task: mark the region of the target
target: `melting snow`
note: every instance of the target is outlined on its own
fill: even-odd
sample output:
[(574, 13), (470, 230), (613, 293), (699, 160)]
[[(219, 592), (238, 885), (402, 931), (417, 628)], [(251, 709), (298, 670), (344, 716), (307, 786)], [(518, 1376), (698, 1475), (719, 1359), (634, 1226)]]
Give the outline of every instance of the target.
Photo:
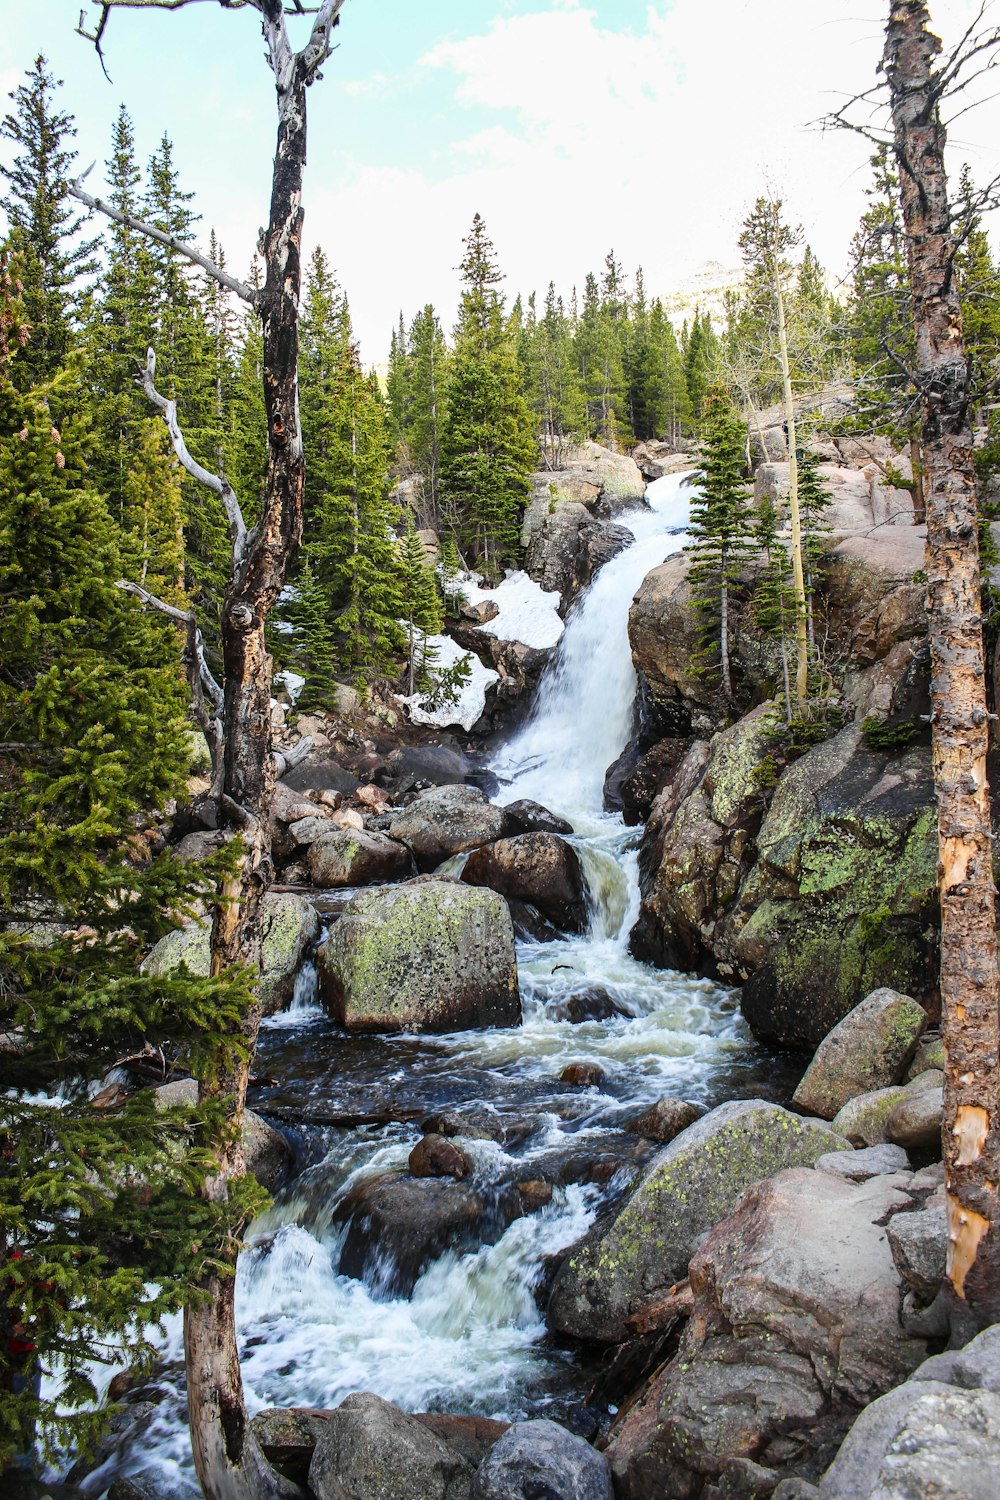
[(459, 687), (456, 700), (433, 709), (426, 709), (421, 706), (426, 695), (420, 693), (400, 699), (408, 706), (411, 722), (442, 728), (457, 726), (468, 732), (484, 712), (488, 688), (500, 680), (497, 671), (485, 668), (476, 656), (464, 650), (448, 636), (432, 636), (428, 638), (428, 645), (435, 650), (434, 668), (447, 669), (462, 659), (468, 662), (471, 672), (470, 679)]
[(556, 591), (546, 591), (523, 571), (508, 572), (503, 582), (493, 589), (487, 590), (479, 587), (479, 574), (463, 575), (455, 582), (467, 602), (473, 605), (488, 601), (497, 605), (499, 616), (479, 627), (483, 632), (501, 640), (518, 641), (537, 650), (557, 645), (565, 627), (558, 613), (560, 594)]
[(292, 704), (296, 703), (305, 683), (305, 678), (289, 670), (275, 674), (274, 683), (282, 685), (285, 689)]

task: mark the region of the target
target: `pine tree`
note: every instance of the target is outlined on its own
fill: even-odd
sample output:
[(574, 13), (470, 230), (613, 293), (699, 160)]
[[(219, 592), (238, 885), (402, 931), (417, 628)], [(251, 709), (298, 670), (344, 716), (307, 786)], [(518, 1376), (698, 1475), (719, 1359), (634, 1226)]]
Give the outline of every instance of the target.
[(912, 383), (906, 371), (913, 368), (913, 331), (909, 276), (899, 202), (899, 183), (886, 146), (872, 157), (873, 182), (868, 194), (869, 203), (851, 247), (854, 270), (852, 293), (848, 309), (848, 336), (857, 382), (856, 399), (865, 428), (889, 435), (900, 446), (915, 437), (917, 420)]
[(627, 404), (619, 322), (621, 310), (616, 279), (606, 272), (605, 287), (610, 286), (613, 297), (603, 299), (595, 276), (589, 273), (585, 282), (583, 305), (575, 342), (580, 381), (586, 403), (589, 435), (612, 449), (618, 449), (620, 437), (628, 431)]
[(338, 665), (337, 640), (331, 623), (328, 593), (316, 579), (310, 559), (307, 554), (296, 578), (294, 603), (288, 612), (295, 629), (295, 667), (305, 680), (296, 705), (302, 710), (329, 709), (336, 701), (336, 676)]
[(814, 659), (816, 654), (815, 621), (815, 599), (818, 571), (827, 545), (825, 539), (831, 529), (825, 517), (832, 502), (831, 494), (825, 487), (818, 472), (819, 460), (815, 454), (800, 450), (798, 465), (798, 492), (803, 544), (803, 563), (810, 651)]
[(745, 477), (746, 428), (735, 412), (728, 390), (714, 386), (706, 401), (701, 438), (701, 462), (697, 480), (699, 493), (692, 505), (690, 527), (692, 560), (689, 574), (694, 604), (702, 619), (701, 642), (697, 658), (701, 671), (712, 680), (718, 680), (727, 703), (734, 699), (730, 655), (733, 590), (740, 584), (741, 569), (748, 548), (751, 526), (748, 488)]
[(65, 191), (77, 154), (71, 145), (77, 131), (71, 116), (55, 107), (55, 91), (63, 85), (48, 70), (47, 59), (39, 53), (23, 84), (13, 92), (14, 109), (0, 122), (0, 136), (13, 143), (16, 153), (10, 166), (0, 168), (10, 187), (1, 200), (11, 231), (11, 247), (20, 255), (24, 313), (33, 330), (31, 341), (14, 368), (14, 377), (29, 386), (52, 377), (61, 366), (73, 340), (74, 319), (79, 306), (80, 280), (94, 270), (94, 242), (79, 237), (85, 218), (75, 213)]
[(428, 636), (439, 634), (443, 627), (443, 616), (436, 578), (433, 570), (427, 563), (422, 543), (414, 527), (412, 514), (408, 513), (406, 527), (398, 549), (399, 562), (398, 569), (401, 615), (406, 630), (407, 670), (407, 693), (411, 696), (426, 683), (428, 671), (433, 659), (428, 649)]
[(718, 340), (707, 312), (703, 314), (696, 308), (694, 319), (682, 348), (684, 374), (690, 411), (695, 424), (700, 422), (705, 414), (708, 395), (717, 376), (718, 360)]
[(793, 587), (787, 551), (778, 536), (778, 515), (773, 501), (764, 498), (758, 509), (753, 530), (754, 541), (761, 554), (761, 562), (754, 585), (752, 606), (754, 623), (761, 634), (776, 641), (779, 649), (782, 667), (782, 685), (787, 723), (791, 723), (793, 718), (792, 692), (789, 665), (789, 644), (794, 641), (795, 619)]
[[(232, 357), (232, 385), (225, 448), (225, 465), (227, 474), (242, 503), (248, 524), (253, 524), (258, 515), (266, 478), (267, 460), (267, 423), (263, 392), (263, 340), (259, 317), (253, 309), (248, 309), (241, 319), (235, 335), (235, 350)], [(250, 286), (259, 286), (259, 267), (255, 258), (249, 279)]]
[[(136, 851), (133, 819), (181, 791), (189, 751), (174, 627), (147, 617), (115, 584), (120, 574), (116, 526), (89, 481), (90, 448), (77, 367), (68, 367), (43, 386), (18, 392), (0, 360), (0, 903), (0, 1026), (20, 1039), (16, 1052), (5, 1054), (0, 1108), (0, 1466), (39, 1437), (77, 1447), (97, 1433), (108, 1413), (99, 1411), (90, 1367), (125, 1357), (142, 1362), (147, 1324), (182, 1306), (203, 1266), (202, 1246), (220, 1243), (262, 1199), (251, 1183), (223, 1205), (209, 1205), (198, 1193), (217, 1112), (158, 1114), (147, 1094), (111, 1106), (87, 1092), (115, 1062), (148, 1044), (192, 1065), (248, 1000), (246, 983), (144, 976), (137, 960), (220, 874)], [(37, 1393), (35, 1375), (43, 1366), (63, 1376), (58, 1401)], [(13, 289), (5, 266), (0, 271), (0, 297), (9, 313)]]
[(185, 552), (180, 468), (172, 451), (164, 425), (159, 419), (147, 418), (136, 435), (133, 457), (122, 488), (122, 537), (120, 548), (124, 577), (140, 584), (158, 597), (179, 608), (189, 608), (189, 602), (185, 590)]
[(477, 213), (465, 242), (466, 252), (461, 266), (464, 288), (448, 381), (445, 424), (442, 434), (441, 492), (444, 521), (460, 540), (464, 551), (490, 576), (496, 577), (504, 566), (515, 563), (520, 555), (519, 526), (529, 487), (528, 476), (536, 460), (534, 427), (521, 384), (514, 334), (497, 287), (502, 278), (483, 221)]
[(436, 528), (439, 522), (441, 447), (448, 357), (443, 333), (433, 306), (428, 303), (414, 318), (409, 331), (406, 382), (409, 398), (405, 406), (404, 426), (410, 460), (422, 479), (422, 517), (429, 526)]
[(389, 360), (386, 382), (386, 391), (388, 407), (388, 428), (396, 453), (397, 460), (408, 473), (410, 462), (408, 448), (408, 438), (410, 422), (410, 384), (409, 345), (402, 311), (400, 311), (398, 323), (391, 336)]

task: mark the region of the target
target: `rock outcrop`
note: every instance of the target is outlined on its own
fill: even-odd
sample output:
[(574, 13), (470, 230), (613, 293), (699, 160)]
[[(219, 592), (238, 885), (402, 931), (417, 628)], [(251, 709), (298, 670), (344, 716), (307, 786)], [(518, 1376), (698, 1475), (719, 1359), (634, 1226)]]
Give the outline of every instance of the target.
[(873, 992), (857, 1006), (824, 1038), (795, 1092), (793, 1102), (798, 1110), (832, 1120), (841, 1108), (856, 1095), (896, 1084), (902, 1079), (926, 1023), (926, 1011), (909, 997), (884, 988)]
[(360, 893), (350, 902), (317, 955), (322, 998), (338, 1023), (353, 1031), (446, 1031), (474, 1027), (513, 1026), (521, 1019), (512, 921), (504, 898), (491, 890), (466, 886), (453, 881), (428, 879)]

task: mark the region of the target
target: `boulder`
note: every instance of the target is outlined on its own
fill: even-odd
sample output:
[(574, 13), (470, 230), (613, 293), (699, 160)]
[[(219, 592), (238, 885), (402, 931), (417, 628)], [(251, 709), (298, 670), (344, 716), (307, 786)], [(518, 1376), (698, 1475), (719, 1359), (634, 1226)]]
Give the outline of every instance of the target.
[(546, 1418), (512, 1424), (490, 1451), (476, 1472), (471, 1491), (472, 1500), (523, 1500), (530, 1496), (540, 1500), (613, 1500), (611, 1469), (606, 1457), (581, 1438)]
[(407, 791), (419, 785), (464, 785), (472, 768), (466, 757), (459, 752), (444, 746), (410, 746), (399, 747), (389, 755), (387, 763), (401, 791)]
[(575, 1088), (601, 1087), (605, 1080), (605, 1074), (600, 1065), (592, 1062), (576, 1062), (565, 1065), (560, 1074), (560, 1082)]
[(370, 1392), (357, 1392), (349, 1397), (325, 1419), (309, 1469), (308, 1484), (317, 1500), (468, 1500), (473, 1470), (465, 1458), (420, 1422)]
[(895, 1264), (902, 1280), (925, 1303), (932, 1303), (942, 1284), (946, 1271), (948, 1233), (946, 1207), (943, 1201), (931, 1201), (922, 1210), (894, 1215), (887, 1225), (887, 1236)]
[(483, 1417), (436, 1413), (415, 1413), (415, 1420), (419, 1422), (467, 1460), (474, 1469), (479, 1466), (489, 1451), (508, 1429), (510, 1424), (506, 1422)]
[[(878, 1177), (859, 1185), (798, 1167), (752, 1187), (729, 1218), (718, 1224), (690, 1260), (691, 1314), (676, 1355), (652, 1380), (615, 1426), (607, 1449), (621, 1500), (687, 1500), (700, 1494), (739, 1495), (770, 1493), (788, 1469), (814, 1480), (862, 1407), (907, 1376), (925, 1355), (925, 1342), (907, 1335), (900, 1324), (902, 1289), (882, 1225), (888, 1214), (908, 1206), (907, 1176)], [(750, 1463), (755, 1485), (741, 1488)]]
[(403, 844), (385, 834), (359, 829), (334, 829), (322, 833), (308, 848), (307, 861), (310, 879), (314, 886), (327, 889), (387, 883), (406, 879), (415, 873), (415, 865), (409, 849)]
[(382, 1174), (365, 1180), (350, 1190), (337, 1206), (337, 1220), (348, 1223), (338, 1267), (341, 1274), (373, 1283), (381, 1293), (408, 1297), (423, 1270), (448, 1249), (461, 1253), (479, 1247), (484, 1233), (485, 1205), (473, 1188), (445, 1177), (412, 1178), (397, 1174)]
[(290, 770), (283, 779), (283, 785), (288, 789), (299, 792), (333, 789), (348, 795), (353, 794), (360, 784), (358, 778), (330, 757), (320, 754), (310, 754)]
[(473, 851), (462, 872), (462, 880), (470, 885), (490, 888), (506, 897), (528, 903), (560, 929), (577, 932), (585, 931), (588, 920), (586, 887), (580, 861), (574, 849), (559, 836), (549, 833), (527, 833), (500, 840)]
[(851, 1099), (839, 1110), (832, 1123), (834, 1129), (857, 1147), (869, 1147), (887, 1143), (886, 1125), (892, 1110), (905, 1096), (905, 1089), (897, 1086), (867, 1092)]
[(704, 1107), (673, 1096), (665, 1096), (657, 1101), (636, 1118), (629, 1128), (635, 1133), (647, 1139), (668, 1143), (706, 1113)]
[(361, 893), (350, 901), (317, 954), (322, 998), (338, 1023), (353, 1031), (440, 1031), (519, 1024), (520, 1008), (513, 926), (505, 900), (495, 892), (450, 881), (430, 879)]
[(631, 1014), (606, 990), (598, 986), (590, 986), (559, 1001), (550, 1002), (547, 1007), (547, 1015), (552, 1020), (565, 1021), (571, 1024), (582, 1024), (594, 1021), (604, 1021), (620, 1016), (627, 1016)]
[(468, 1176), (471, 1170), (471, 1163), (468, 1156), (448, 1138), (431, 1132), (424, 1135), (411, 1151), (408, 1160), (408, 1168), (412, 1176), (419, 1178), (446, 1177), (461, 1181)]
[[(307, 953), (319, 934), (320, 926), (316, 910), (304, 896), (269, 891), (263, 898), (264, 929), (262, 971), (258, 991), (265, 1015), (276, 1013), (291, 1003), (297, 976)], [(193, 975), (208, 977), (210, 964), (211, 919), (207, 917), (168, 934), (156, 944), (144, 962), (145, 973), (166, 974), (184, 964)]]
[[(292, 1149), (287, 1138), (250, 1109), (243, 1112), (242, 1139), (246, 1168), (268, 1192), (275, 1192), (287, 1177), (293, 1158)], [(182, 1106), (193, 1109), (198, 1103), (198, 1087), (196, 1079), (190, 1078), (159, 1086), (154, 1092), (155, 1108), (161, 1110)]]
[(876, 1176), (909, 1170), (909, 1160), (905, 1151), (899, 1147), (887, 1143), (848, 1152), (839, 1151), (821, 1157), (814, 1163), (816, 1170), (828, 1172), (854, 1182), (862, 1182)]
[(595, 518), (584, 505), (569, 501), (539, 508), (536, 503), (527, 510), (523, 536), (526, 540), (524, 569), (545, 591), (559, 593), (561, 613), (564, 617), (575, 598), (590, 582), (604, 564), (633, 543), (634, 537), (628, 529), (609, 521)]
[(906, 1082), (911, 1081), (929, 1069), (944, 1071), (945, 1063), (944, 1043), (939, 1030), (924, 1032), (918, 1044), (906, 1075)]
[(789, 1166), (809, 1164), (827, 1152), (848, 1148), (845, 1140), (824, 1124), (798, 1117), (774, 1104), (752, 1099), (721, 1105), (687, 1128), (654, 1157), (635, 1192), (610, 1224), (599, 1226), (562, 1263), (553, 1286), (548, 1311), (549, 1325), (558, 1332), (603, 1343), (620, 1343), (627, 1335), (629, 1319), (662, 1297), (686, 1272), (689, 1259), (700, 1236), (732, 1211), (747, 1187)]
[(308, 1478), (309, 1467), (317, 1444), (331, 1413), (326, 1409), (294, 1408), (264, 1408), (253, 1417), (251, 1427), (266, 1459), (284, 1475), (299, 1484), (305, 1484)]
[(454, 855), (500, 839), (506, 832), (506, 812), (490, 804), (485, 794), (479, 788), (464, 786), (446, 786), (424, 792), (404, 811), (393, 818), (388, 830), (390, 837), (406, 845), (412, 852), (420, 869), (428, 873)]
[(568, 821), (556, 815), (540, 804), (529, 799), (521, 799), (506, 805), (507, 827), (510, 834), (542, 833), (561, 835), (569, 835), (573, 833), (573, 827)]
[(943, 1106), (943, 1086), (938, 1082), (925, 1082), (928, 1078), (934, 1080), (940, 1077), (934, 1069), (908, 1083), (903, 1096), (891, 1111), (886, 1121), (885, 1132), (888, 1140), (908, 1150), (923, 1152), (931, 1150), (940, 1155), (942, 1136)]
[(740, 998), (744, 1013), (757, 1038), (790, 1047), (815, 1048), (856, 1003), (856, 996), (886, 986), (921, 1000), (932, 993), (935, 971), (937, 819), (929, 750), (919, 745), (892, 755), (868, 750), (855, 723), (811, 750), (783, 771), (756, 839), (757, 861), (715, 942), (731, 958), (735, 973), (749, 976)]
[(689, 738), (671, 738), (661, 740), (641, 756), (635, 768), (625, 776), (620, 785), (621, 810), (626, 824), (632, 826), (644, 823), (649, 816), (656, 799), (673, 777), (691, 744)]
[(896, 1084), (903, 1076), (926, 1022), (926, 1012), (918, 1003), (892, 989), (876, 989), (842, 1019), (820, 1044), (792, 1100), (798, 1110), (830, 1120), (855, 1095)]

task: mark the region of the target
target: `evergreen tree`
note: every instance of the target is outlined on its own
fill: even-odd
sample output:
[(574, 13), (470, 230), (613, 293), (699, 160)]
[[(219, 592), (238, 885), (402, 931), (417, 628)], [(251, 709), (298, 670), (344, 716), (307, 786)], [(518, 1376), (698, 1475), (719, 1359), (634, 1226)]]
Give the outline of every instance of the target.
[(814, 608), (818, 571), (827, 545), (825, 539), (831, 528), (824, 517), (832, 502), (830, 492), (826, 489), (818, 472), (819, 460), (815, 454), (800, 450), (798, 465), (798, 491), (803, 543), (803, 562), (810, 650), (815, 659), (816, 649)]
[(578, 369), (586, 406), (589, 435), (612, 449), (618, 448), (620, 438), (628, 431), (627, 402), (620, 333), (621, 303), (618, 296), (617, 267), (613, 265), (614, 274), (606, 271), (604, 287), (611, 289), (609, 297), (603, 298), (595, 276), (589, 273), (585, 282), (583, 305), (575, 340)]
[(392, 332), (387, 379), (388, 429), (398, 460), (409, 473), (410, 461), (407, 445), (410, 422), (410, 382), (409, 345), (402, 311), (400, 311), (398, 325)]
[(301, 710), (328, 709), (336, 702), (336, 675), (338, 667), (337, 641), (331, 621), (328, 593), (317, 580), (308, 554), (297, 576), (294, 605), (289, 612), (294, 621), (295, 633), (295, 666), (305, 681), (296, 704)]
[[(267, 460), (267, 423), (263, 392), (263, 340), (260, 319), (255, 309), (248, 309), (241, 318), (235, 337), (235, 347), (232, 357), (232, 384), (225, 449), (225, 468), (234, 490), (240, 497), (248, 524), (253, 524), (258, 515), (266, 478)], [(259, 286), (259, 267), (255, 258), (249, 279), (250, 285)]]
[(39, 53), (23, 84), (12, 93), (14, 108), (0, 123), (0, 136), (13, 143), (16, 153), (10, 166), (0, 168), (10, 187), (1, 201), (11, 230), (11, 247), (20, 256), (24, 311), (32, 330), (32, 339), (14, 369), (14, 377), (29, 386), (52, 377), (62, 365), (73, 339), (74, 317), (79, 305), (80, 279), (93, 271), (94, 242), (79, 237), (85, 216), (76, 215), (65, 190), (77, 155), (71, 144), (77, 132), (71, 116), (55, 107), (55, 91), (63, 85), (48, 70), (47, 59)]
[[(19, 1045), (5, 1056), (0, 1129), (0, 1466), (39, 1437), (78, 1447), (96, 1434), (108, 1415), (99, 1409), (90, 1367), (120, 1359), (142, 1363), (146, 1325), (185, 1303), (208, 1255), (262, 1200), (252, 1183), (221, 1204), (208, 1204), (199, 1193), (217, 1113), (157, 1112), (146, 1094), (115, 1103), (89, 1093), (115, 1061), (149, 1044), (193, 1065), (249, 1000), (246, 983), (143, 975), (137, 960), (221, 873), (137, 853), (133, 820), (183, 790), (188, 750), (175, 632), (166, 621), (149, 619), (115, 584), (120, 574), (116, 527), (89, 480), (89, 442), (76, 367), (61, 372), (44, 386), (17, 392), (3, 363), (0, 374), (0, 905), (0, 1025)], [(38, 1394), (37, 1374), (44, 1367), (63, 1377), (58, 1399)], [(10, 307), (13, 289), (5, 266), (0, 273), (0, 298)]]
[(442, 426), (444, 419), (444, 395), (447, 378), (447, 351), (441, 326), (432, 304), (427, 304), (414, 318), (409, 332), (405, 382), (410, 396), (405, 405), (405, 433), (410, 460), (422, 479), (423, 520), (436, 529), (439, 519)]
[(718, 340), (707, 312), (703, 314), (696, 310), (693, 322), (682, 344), (683, 365), (688, 402), (692, 418), (697, 424), (705, 414), (708, 394), (717, 376), (718, 362)]
[(571, 327), (560, 298), (556, 296), (554, 284), (550, 282), (546, 295), (543, 317), (537, 322), (529, 399), (540, 428), (542, 449), (546, 465), (554, 469), (560, 466), (568, 443), (584, 435), (586, 428), (586, 414), (573, 351)]
[(752, 530), (745, 462), (746, 428), (734, 411), (730, 394), (724, 387), (715, 386), (706, 400), (701, 437), (701, 461), (697, 482), (700, 492), (692, 505), (690, 529), (692, 561), (689, 574), (694, 604), (702, 619), (701, 642), (697, 658), (701, 672), (719, 682), (728, 703), (733, 697), (730, 651), (733, 594), (738, 585)]
[(491, 577), (520, 556), (519, 527), (536, 453), (531, 415), (522, 389), (513, 329), (504, 314), (504, 302), (496, 287), (502, 278), (483, 221), (477, 213), (467, 239), (461, 268), (464, 287), (448, 380), (445, 424), (442, 433), (441, 495), (444, 518), (468, 554)]
[(174, 455), (163, 422), (157, 418), (147, 418), (137, 433), (131, 466), (125, 477), (122, 493), (122, 537), (120, 549), (124, 573), (127, 578), (140, 584), (161, 599), (180, 608), (190, 607), (185, 590), (185, 555), (180, 468)]
[(760, 551), (761, 562), (754, 585), (752, 606), (754, 623), (761, 634), (776, 641), (779, 649), (782, 667), (782, 685), (787, 722), (792, 723), (793, 713), (791, 679), (789, 667), (789, 646), (795, 636), (795, 609), (793, 584), (787, 550), (778, 537), (778, 517), (774, 502), (765, 498), (758, 508), (753, 531), (754, 542)]
[(412, 514), (408, 513), (405, 530), (398, 549), (399, 559), (398, 569), (401, 616), (406, 629), (407, 667), (407, 693), (411, 696), (421, 687), (425, 686), (433, 657), (428, 648), (428, 637), (440, 633), (443, 627), (443, 614), (434, 570), (427, 563), (422, 543), (414, 527)]
[(852, 293), (848, 309), (848, 334), (857, 383), (856, 400), (865, 429), (887, 434), (900, 446), (914, 438), (918, 421), (912, 383), (906, 371), (913, 367), (913, 329), (909, 279), (898, 195), (898, 178), (891, 163), (889, 149), (884, 146), (871, 159), (874, 180), (868, 194), (869, 203), (851, 247), (854, 266)]

